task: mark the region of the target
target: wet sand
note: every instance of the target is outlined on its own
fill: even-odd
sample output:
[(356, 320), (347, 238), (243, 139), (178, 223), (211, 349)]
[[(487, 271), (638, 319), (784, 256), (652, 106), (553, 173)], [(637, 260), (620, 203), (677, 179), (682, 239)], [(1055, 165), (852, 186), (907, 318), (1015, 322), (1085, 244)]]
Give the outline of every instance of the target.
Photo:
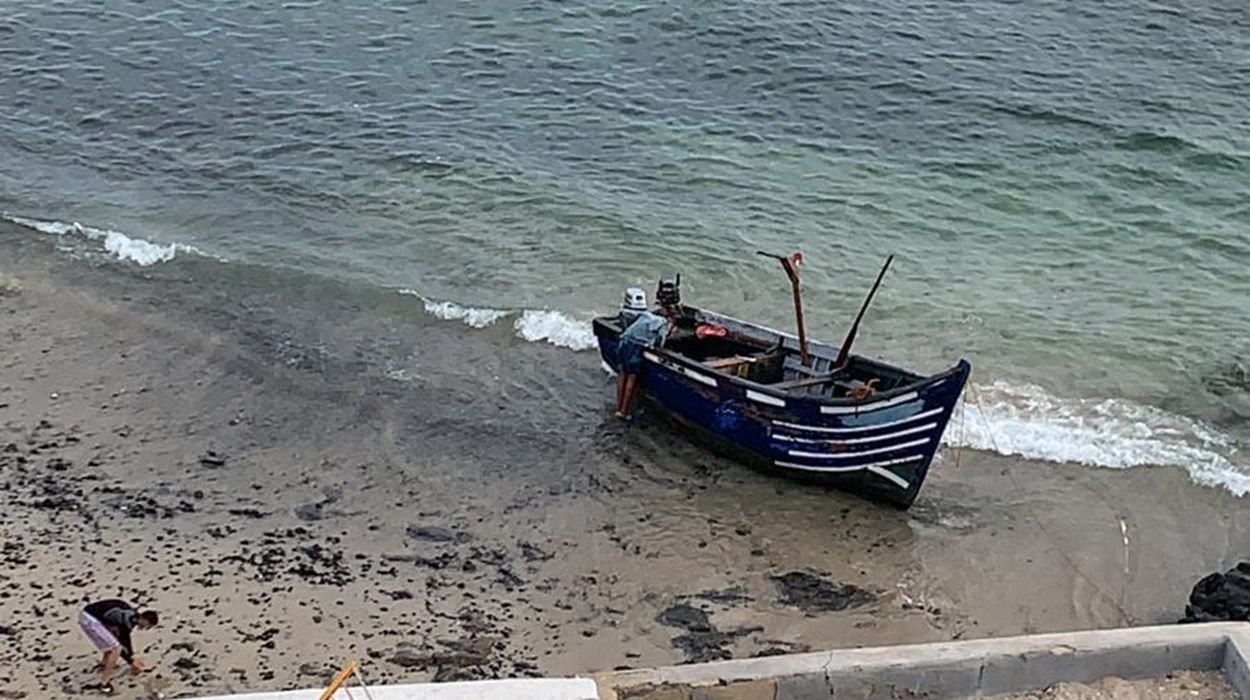
[(318, 686), (347, 658), (359, 656), (372, 683), (574, 673), (803, 650), (1160, 623), (1177, 620), (1194, 581), (1241, 558), (1250, 542), (1241, 501), (1219, 490), (1195, 486), (1178, 469), (1105, 470), (946, 450), (915, 507), (905, 514), (831, 490), (779, 480), (709, 454), (653, 419), (626, 427), (611, 418), (612, 388), (595, 355), (518, 341), (503, 329), (476, 330), (428, 318), (411, 299), (277, 271), (193, 259), (145, 269), (119, 266), (80, 250), (55, 251), (56, 239), (0, 224), (0, 277), (21, 287), (0, 297), (0, 601), (0, 698), (88, 694), (96, 655), (74, 620), (84, 601), (116, 595), (158, 608), (163, 626), (135, 636), (140, 655), (154, 668), (146, 684), (122, 675), (118, 697), (146, 697), (153, 680), (170, 696)]

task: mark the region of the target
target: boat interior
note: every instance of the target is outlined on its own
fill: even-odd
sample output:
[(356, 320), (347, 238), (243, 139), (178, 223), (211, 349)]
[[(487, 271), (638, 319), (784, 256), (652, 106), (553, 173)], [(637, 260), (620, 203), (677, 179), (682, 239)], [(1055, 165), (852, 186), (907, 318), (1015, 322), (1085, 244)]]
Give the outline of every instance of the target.
[[(710, 369), (791, 394), (816, 397), (861, 399), (917, 383), (923, 377), (855, 355), (850, 356), (844, 366), (834, 369), (837, 349), (821, 344), (811, 344), (808, 364), (803, 365), (796, 339), (739, 322), (734, 322), (691, 309), (677, 322), (677, 330), (670, 337), (664, 348)], [(725, 336), (699, 337), (694, 330), (700, 323), (710, 323), (726, 329)]]

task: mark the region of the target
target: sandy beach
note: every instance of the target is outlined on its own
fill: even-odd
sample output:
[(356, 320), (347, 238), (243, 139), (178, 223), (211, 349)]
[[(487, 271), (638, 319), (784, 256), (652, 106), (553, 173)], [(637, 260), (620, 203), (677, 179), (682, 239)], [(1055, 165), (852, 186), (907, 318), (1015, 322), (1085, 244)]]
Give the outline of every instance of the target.
[(992, 696), (990, 700), (1173, 700), (1182, 698), (1196, 700), (1238, 700), (1239, 696), (1224, 674), (1214, 671), (1189, 671), (1181, 670), (1163, 677), (1130, 681), (1115, 677), (1104, 678), (1092, 683), (1060, 683), (1043, 691)]
[(378, 303), (338, 283), (208, 260), (141, 269), (56, 249), (58, 239), (0, 225), (0, 339), (0, 601), (0, 698), (60, 697), (90, 693), (97, 655), (74, 621), (85, 601), (117, 596), (160, 610), (164, 624), (135, 636), (139, 653), (153, 669), (146, 679), (119, 678), (118, 697), (145, 697), (157, 686), (170, 696), (318, 686), (347, 658), (359, 657), (370, 682), (566, 674), (799, 650), (1161, 623), (1179, 619), (1194, 581), (1243, 557), (1250, 539), (1242, 502), (1221, 490), (1193, 485), (1179, 468), (1112, 470), (945, 450), (916, 506), (905, 514), (832, 491), (765, 476), (694, 447), (667, 426), (645, 418), (629, 428), (610, 418), (611, 384), (592, 353), (573, 353), (429, 318), (400, 298)]

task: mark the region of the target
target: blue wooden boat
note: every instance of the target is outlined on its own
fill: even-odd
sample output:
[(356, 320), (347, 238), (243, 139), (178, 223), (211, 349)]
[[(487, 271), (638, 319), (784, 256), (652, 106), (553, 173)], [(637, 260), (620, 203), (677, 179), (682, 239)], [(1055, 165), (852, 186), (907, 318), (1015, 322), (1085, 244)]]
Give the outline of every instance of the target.
[[(695, 307), (681, 305), (676, 331), (663, 346), (646, 349), (638, 376), (639, 393), (680, 424), (693, 428), (718, 447), (791, 476), (814, 478), (906, 509), (917, 497), (971, 369), (964, 359), (946, 371), (928, 377), (848, 352), (859, 319), (845, 342), (846, 354), (834, 345), (805, 342), (796, 276), (792, 275), (800, 332), (797, 337)], [(632, 317), (624, 313), (595, 319), (593, 325), (602, 358), (616, 372), (619, 336)], [(700, 337), (690, 330), (700, 325), (726, 329), (721, 337)]]

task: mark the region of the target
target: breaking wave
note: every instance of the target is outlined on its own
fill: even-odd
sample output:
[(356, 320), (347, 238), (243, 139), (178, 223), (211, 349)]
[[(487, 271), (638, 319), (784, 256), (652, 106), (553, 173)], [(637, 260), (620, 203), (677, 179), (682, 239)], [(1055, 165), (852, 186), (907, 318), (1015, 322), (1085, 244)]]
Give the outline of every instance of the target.
[(969, 386), (943, 438), (948, 445), (967, 447), (1012, 456), (1117, 469), (1145, 466), (1177, 466), (1185, 469), (1196, 483), (1224, 488), (1238, 497), (1250, 493), (1250, 460), (1240, 455), (1237, 440), (1202, 422), (1153, 407), (1118, 399), (1060, 399), (1035, 386), (998, 381), (985, 386)]
[(402, 288), (399, 293), (416, 297), (422, 300), (426, 312), (440, 319), (459, 321), (471, 327), (480, 329), (494, 324), (502, 319), (511, 318), (516, 336), (529, 342), (546, 342), (556, 346), (578, 351), (590, 350), (597, 346), (590, 320), (580, 320), (560, 311), (527, 309), (509, 311), (496, 309), (467, 307), (448, 301), (437, 301), (425, 297), (415, 290)]
[(163, 245), (128, 235), (119, 231), (89, 227), (75, 222), (30, 219), (3, 214), (0, 218), (43, 233), (60, 236), (73, 235), (86, 240), (97, 242), (107, 253), (120, 260), (130, 262), (145, 267), (172, 260), (178, 252), (200, 253), (195, 247), (177, 243)]

